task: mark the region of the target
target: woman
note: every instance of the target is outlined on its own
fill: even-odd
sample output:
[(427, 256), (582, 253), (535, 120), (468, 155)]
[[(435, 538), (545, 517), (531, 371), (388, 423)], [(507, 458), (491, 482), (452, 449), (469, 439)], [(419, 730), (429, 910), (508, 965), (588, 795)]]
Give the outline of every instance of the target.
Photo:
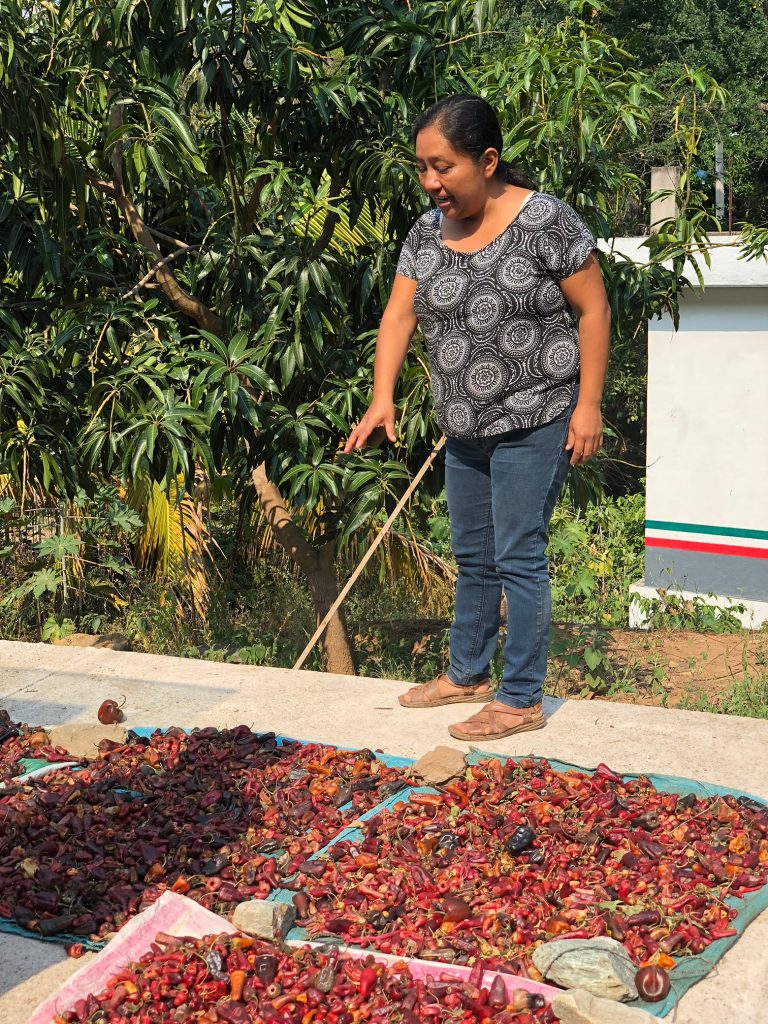
[[(446, 437), (446, 493), (458, 575), (448, 672), (401, 695), (400, 704), (413, 709), (477, 701), (486, 706), (448, 732), (461, 740), (495, 739), (544, 726), (541, 706), (550, 620), (550, 591), (546, 550), (549, 520), (570, 466), (585, 464), (602, 444), (601, 397), (609, 350), (610, 313), (591, 234), (571, 207), (534, 189), (501, 159), (502, 137), (494, 110), (478, 96), (458, 95), (436, 103), (418, 118), (412, 131), (420, 183), (435, 205), (414, 224), (402, 248), (392, 291), (382, 319), (375, 352), (373, 399), (367, 413), (351, 433), (344, 451), (364, 446), (371, 432), (379, 426), (395, 441), (393, 391), (413, 333), (419, 324), (428, 348), (435, 412)], [(501, 589), (506, 597), (508, 619), (502, 678), (494, 694), (488, 672), (498, 639)]]

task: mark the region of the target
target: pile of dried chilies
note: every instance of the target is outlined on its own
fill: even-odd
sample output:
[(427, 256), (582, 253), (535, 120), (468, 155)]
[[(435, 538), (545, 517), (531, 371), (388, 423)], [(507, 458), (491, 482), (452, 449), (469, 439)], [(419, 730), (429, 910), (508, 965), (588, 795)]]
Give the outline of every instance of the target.
[(49, 736), (43, 728), (22, 724), (14, 724), (4, 714), (0, 723), (0, 782), (5, 782), (16, 777), (24, 772), (24, 767), (21, 763), (23, 759), (34, 759), (47, 761), (53, 763), (71, 760), (67, 751), (60, 747), (51, 744)]
[(736, 934), (730, 925), (737, 912), (723, 900), (762, 887), (768, 879), (768, 808), (756, 802), (731, 796), (701, 799), (660, 792), (644, 777), (625, 782), (602, 764), (594, 774), (555, 771), (546, 760), (525, 759), (503, 763), (494, 759), (469, 768), (461, 781), (444, 786), (442, 794), (414, 793), (407, 802), (365, 821), (360, 840), (337, 842), (326, 855), (310, 860), (290, 883), (299, 918), (313, 938), (329, 934), (347, 943), (380, 951), (464, 964), (481, 955), (489, 966), (504, 965), (518, 973), (538, 979), (530, 954), (535, 946), (555, 938), (586, 938), (607, 934), (622, 943), (636, 964), (653, 963), (670, 970), (676, 956), (701, 953), (713, 940)]
[(499, 1024), (556, 1024), (557, 1019), (542, 995), (518, 987), (510, 992), (500, 976), (484, 984), (486, 973), (479, 965), (465, 982), (445, 968), (426, 978), (414, 978), (403, 961), (387, 967), (370, 957), (355, 959), (333, 947), (282, 950), (271, 944), (240, 935), (209, 936), (198, 941), (158, 934), (148, 955), (114, 974), (104, 991), (79, 1000), (71, 1011), (54, 1017), (52, 1024), (118, 1024), (129, 1018), (134, 1024), (166, 1024), (193, 1021), (198, 1024), (426, 1024), (442, 1022), (461, 1024), (489, 1021)]
[(45, 935), (68, 933), (96, 938), (113, 931), (168, 889), (187, 895), (214, 912), (227, 914), (242, 900), (264, 897), (358, 813), (370, 808), (404, 784), (402, 773), (379, 762), (370, 751), (342, 751), (332, 747), (291, 742), (279, 746), (274, 734), (256, 735), (244, 726), (229, 730), (199, 729), (188, 735), (178, 729), (119, 745), (103, 740), (99, 757), (80, 770), (54, 771), (37, 782), (0, 791), (0, 915)]

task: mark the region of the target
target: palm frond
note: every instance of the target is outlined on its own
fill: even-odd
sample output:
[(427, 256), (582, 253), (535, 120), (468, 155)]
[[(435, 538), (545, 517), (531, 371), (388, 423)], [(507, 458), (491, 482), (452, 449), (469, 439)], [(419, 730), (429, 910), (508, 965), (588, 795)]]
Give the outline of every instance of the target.
[(125, 494), (125, 502), (141, 516), (144, 526), (136, 545), (136, 566), (154, 572), (156, 580), (169, 582), (174, 588), (188, 596), (196, 613), (205, 618), (209, 595), (209, 585), (206, 564), (210, 553), (211, 539), (203, 515), (201, 504), (189, 493), (184, 491), (182, 478), (173, 481), (167, 489), (146, 477), (141, 477), (130, 483)]
[(346, 198), (345, 192), (332, 202), (328, 199), (331, 181), (329, 176), (325, 175), (316, 196), (298, 208), (299, 216), (297, 222), (313, 241), (317, 241), (322, 231), (330, 205), (338, 217), (329, 246), (340, 254), (353, 253), (371, 242), (382, 245), (387, 241), (388, 223), (386, 211), (382, 210), (375, 223), (367, 203), (361, 210), (354, 227), (351, 226), (348, 213), (343, 209)]

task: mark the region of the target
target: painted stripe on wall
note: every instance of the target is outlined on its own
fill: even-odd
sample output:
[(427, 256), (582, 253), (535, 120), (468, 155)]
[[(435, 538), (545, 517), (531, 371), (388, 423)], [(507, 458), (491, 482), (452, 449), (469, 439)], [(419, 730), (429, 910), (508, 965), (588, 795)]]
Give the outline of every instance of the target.
[(646, 541), (655, 540), (672, 542), (709, 543), (717, 543), (724, 544), (728, 547), (739, 548), (754, 548), (768, 550), (768, 541), (755, 540), (751, 538), (717, 536), (710, 539), (694, 533), (687, 533), (683, 532), (662, 534), (657, 531), (647, 530), (645, 535)]
[(765, 558), (735, 557), (696, 550), (674, 550), (657, 547), (645, 547), (645, 581), (648, 586), (688, 590), (704, 594), (712, 593), (730, 597), (734, 599), (768, 601), (768, 562)]
[(768, 530), (760, 530), (726, 527), (647, 519), (644, 524), (647, 529), (688, 533), (704, 534), (755, 539), (768, 541)]
[(746, 557), (760, 559), (768, 559), (768, 547), (764, 548), (749, 546), (739, 546), (682, 540), (673, 538), (667, 538), (645, 537), (645, 546), (679, 550), (697, 551), (721, 555)]

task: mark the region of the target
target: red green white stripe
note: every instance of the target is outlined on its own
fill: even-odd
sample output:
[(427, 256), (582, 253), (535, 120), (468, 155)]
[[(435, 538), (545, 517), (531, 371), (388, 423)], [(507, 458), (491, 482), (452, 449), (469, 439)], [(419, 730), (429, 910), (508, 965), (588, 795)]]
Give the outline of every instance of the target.
[(768, 530), (760, 530), (685, 523), (657, 520), (645, 520), (645, 546), (651, 547), (692, 551), (726, 556), (768, 559)]

